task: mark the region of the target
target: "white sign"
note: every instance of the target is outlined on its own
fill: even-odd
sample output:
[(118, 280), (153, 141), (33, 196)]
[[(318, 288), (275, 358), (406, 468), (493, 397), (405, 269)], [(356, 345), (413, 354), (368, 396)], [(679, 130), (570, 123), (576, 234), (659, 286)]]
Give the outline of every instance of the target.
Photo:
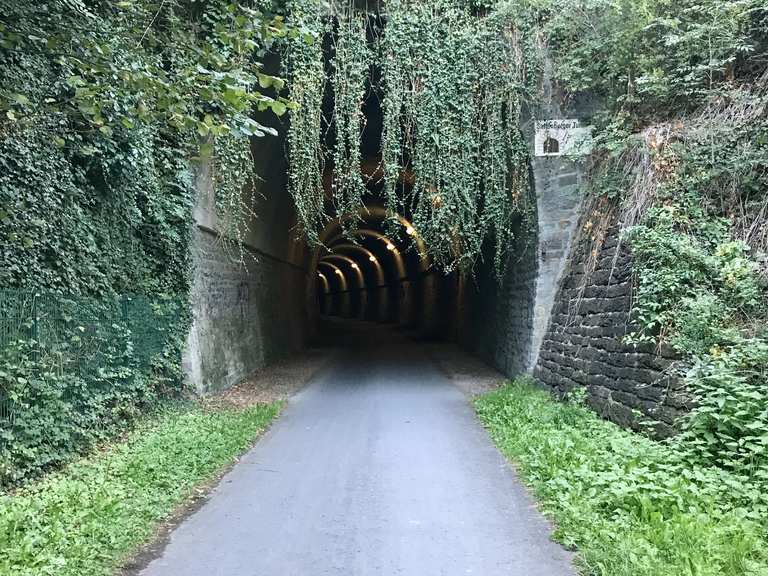
[(535, 156), (581, 156), (589, 154), (592, 149), (592, 126), (582, 126), (579, 120), (573, 119), (542, 120), (536, 122), (535, 141)]

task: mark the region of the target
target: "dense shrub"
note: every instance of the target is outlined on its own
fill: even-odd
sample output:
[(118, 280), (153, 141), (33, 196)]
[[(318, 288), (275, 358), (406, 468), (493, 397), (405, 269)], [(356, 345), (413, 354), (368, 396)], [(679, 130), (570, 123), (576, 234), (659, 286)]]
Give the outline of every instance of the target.
[[(679, 140), (660, 144), (652, 154), (660, 165), (675, 167), (670, 172), (654, 175), (657, 181), (652, 205), (627, 235), (633, 250), (638, 281), (635, 315), (639, 330), (631, 339), (668, 341), (690, 360), (693, 366), (685, 380), (697, 405), (681, 424), (680, 449), (689, 452), (692, 459), (754, 474), (768, 475), (768, 424), (766, 372), (768, 368), (768, 298), (765, 263), (766, 237), (765, 191), (768, 187), (768, 122), (764, 113), (768, 97), (760, 87), (735, 94), (731, 103), (714, 105), (680, 131)], [(630, 192), (622, 201), (631, 204), (635, 199)], [(726, 126), (723, 117), (737, 120)]]
[(0, 486), (17, 484), (54, 467), (118, 433), (161, 401), (178, 397), (183, 393), (181, 369), (181, 350), (188, 326), (188, 307), (186, 299), (108, 298), (64, 297), (3, 289), (0, 294), (0, 401)]
[(622, 109), (631, 113), (627, 118), (637, 127), (639, 119), (651, 118), (666, 120), (669, 116), (696, 109), (710, 97), (712, 92), (742, 78), (755, 77), (763, 71), (768, 43), (768, 8), (762, 0), (684, 0), (673, 2), (665, 0), (568, 0), (564, 2), (528, 2), (543, 23), (554, 58), (555, 74), (571, 91), (587, 91), (603, 98), (607, 109), (613, 114)]

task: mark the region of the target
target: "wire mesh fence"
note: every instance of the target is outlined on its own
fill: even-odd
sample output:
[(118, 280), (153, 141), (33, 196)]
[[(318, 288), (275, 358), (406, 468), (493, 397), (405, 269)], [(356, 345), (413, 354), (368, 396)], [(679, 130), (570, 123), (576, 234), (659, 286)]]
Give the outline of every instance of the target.
[(149, 375), (154, 358), (163, 351), (186, 312), (186, 301), (182, 298), (155, 299), (130, 295), (107, 298), (93, 298), (11, 289), (0, 289), (0, 428), (13, 425), (23, 408), (15, 397), (23, 396), (24, 379), (9, 372), (8, 366), (23, 361), (28, 365), (39, 366), (40, 375), (75, 376), (72, 386), (61, 391), (64, 397), (74, 394), (87, 395), (90, 387), (94, 393), (104, 387), (129, 385), (119, 377), (128, 367), (134, 376)]

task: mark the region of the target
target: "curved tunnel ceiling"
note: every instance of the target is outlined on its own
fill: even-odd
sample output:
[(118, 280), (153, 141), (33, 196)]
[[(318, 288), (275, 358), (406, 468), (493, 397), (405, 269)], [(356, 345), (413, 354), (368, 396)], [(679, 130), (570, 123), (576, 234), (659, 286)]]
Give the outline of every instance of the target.
[[(400, 250), (394, 242), (389, 237), (382, 233), (368, 228), (360, 228), (353, 233), (355, 236), (374, 239), (374, 243), (368, 243), (364, 245), (366, 249), (375, 253), (377, 258), (383, 262), (385, 258), (389, 258), (394, 264), (398, 277), (402, 278), (406, 276), (406, 268), (404, 260)], [(329, 241), (328, 246), (331, 250), (340, 242), (348, 243), (350, 241), (346, 237), (340, 234)]]
[(378, 257), (370, 250), (360, 245), (348, 243), (348, 244), (333, 245), (333, 253), (343, 252), (348, 253), (355, 253), (362, 256), (362, 269), (371, 268), (375, 271), (376, 277), (376, 285), (382, 285), (386, 282), (384, 270)]
[(344, 292), (348, 290), (348, 284), (347, 279), (342, 270), (337, 266), (329, 262), (325, 261), (318, 262), (318, 266), (325, 266), (331, 269), (331, 275), (339, 285), (339, 291)]
[(430, 268), (425, 245), (410, 221), (399, 215), (395, 216), (403, 229), (390, 235), (388, 231), (387, 212), (382, 206), (361, 210), (357, 229), (350, 233), (344, 231), (344, 221), (353, 217), (337, 218), (328, 224), (320, 237), (320, 243), (312, 253), (310, 270), (324, 273), (325, 279), (313, 273), (312, 290), (319, 294), (323, 293), (331, 298), (327, 313), (364, 319), (389, 322), (394, 321), (409, 325), (414, 324), (414, 307), (421, 307), (425, 299), (429, 301), (430, 295), (423, 296), (415, 291), (429, 291), (431, 283), (421, 284), (423, 276)]
[(357, 280), (357, 284), (359, 288), (364, 288), (366, 285), (360, 266), (355, 260), (347, 256), (336, 254), (330, 254), (323, 257), (320, 261), (322, 263), (327, 263), (332, 260), (343, 262), (348, 265)]
[(320, 278), (324, 293), (328, 294), (330, 291), (330, 286), (329, 281), (327, 277), (324, 273), (318, 271), (317, 275)]
[[(420, 262), (421, 270), (429, 269), (429, 260), (425, 243), (410, 220), (397, 213), (395, 217), (403, 228), (405, 239), (410, 239), (415, 247)], [(361, 222), (360, 229), (367, 229), (377, 231), (383, 231), (385, 221), (389, 218), (385, 209), (380, 206), (372, 206), (360, 210), (359, 215)], [(340, 237), (344, 237), (342, 230), (342, 223), (351, 219), (352, 215), (348, 214), (331, 222), (320, 236), (322, 243), (329, 246)], [(409, 250), (409, 246), (405, 246), (398, 239), (394, 239), (393, 244), (398, 245), (401, 250)]]

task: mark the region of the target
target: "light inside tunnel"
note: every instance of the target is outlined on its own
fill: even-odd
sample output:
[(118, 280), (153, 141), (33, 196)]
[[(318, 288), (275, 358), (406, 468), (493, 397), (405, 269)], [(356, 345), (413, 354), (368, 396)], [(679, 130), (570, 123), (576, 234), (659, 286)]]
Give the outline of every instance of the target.
[(330, 288), (330, 286), (327, 277), (323, 274), (319, 272), (318, 271), (318, 276), (322, 284), (322, 286), (325, 292), (329, 292)]
[[(315, 257), (318, 264), (329, 265), (334, 261), (341, 274), (329, 274), (329, 280), (340, 279), (342, 286), (332, 284), (326, 295), (318, 291), (321, 316), (338, 316), (385, 323), (392, 322), (433, 332), (437, 325), (437, 305), (448, 305), (449, 299), (438, 302), (437, 297), (441, 285), (451, 281), (429, 276), (429, 264), (424, 243), (413, 223), (401, 215), (391, 215), (385, 208), (373, 205), (360, 214), (360, 226), (345, 233), (342, 223), (354, 215), (342, 216), (329, 224), (321, 235), (322, 243), (316, 250)], [(397, 238), (386, 234), (388, 223), (396, 223), (401, 231)]]

